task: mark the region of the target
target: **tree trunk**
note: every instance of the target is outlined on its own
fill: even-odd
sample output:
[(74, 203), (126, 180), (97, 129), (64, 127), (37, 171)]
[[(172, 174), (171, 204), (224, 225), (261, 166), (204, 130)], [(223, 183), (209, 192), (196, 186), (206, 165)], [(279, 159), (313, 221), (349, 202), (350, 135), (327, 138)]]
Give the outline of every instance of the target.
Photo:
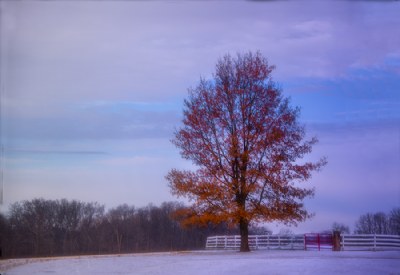
[(248, 221), (243, 218), (241, 218), (239, 224), (241, 240), (240, 252), (248, 252), (250, 251), (248, 239)]

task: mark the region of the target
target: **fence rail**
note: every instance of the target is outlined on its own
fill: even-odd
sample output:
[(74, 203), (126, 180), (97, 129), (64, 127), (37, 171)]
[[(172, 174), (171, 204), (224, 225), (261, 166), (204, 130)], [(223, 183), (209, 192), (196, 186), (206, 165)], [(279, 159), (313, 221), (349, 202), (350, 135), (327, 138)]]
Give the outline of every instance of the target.
[[(300, 250), (304, 249), (304, 239), (303, 235), (249, 235), (249, 245), (251, 249), (285, 249)], [(208, 237), (206, 243), (206, 249), (239, 249), (241, 241), (239, 235), (229, 235), (224, 236), (216, 236)]]
[(400, 250), (400, 235), (388, 235), (366, 234), (362, 234), (354, 235), (346, 234), (341, 236), (341, 246), (342, 250)]
[[(249, 235), (249, 245), (251, 249), (272, 249), (309, 250), (316, 249), (320, 250), (325, 249), (333, 249), (330, 244), (328, 248), (328, 242), (322, 239), (321, 240), (321, 235), (328, 235), (326, 234), (304, 234), (300, 235)], [(353, 234), (355, 235), (345, 234), (341, 236), (341, 250), (400, 250), (400, 235), (381, 235)], [(239, 235), (226, 235), (224, 236), (216, 236), (208, 237), (206, 243), (206, 249), (223, 250), (239, 250), (241, 241)], [(312, 235), (320, 235), (318, 239), (314, 240)], [(312, 236), (310, 240), (310, 235)]]

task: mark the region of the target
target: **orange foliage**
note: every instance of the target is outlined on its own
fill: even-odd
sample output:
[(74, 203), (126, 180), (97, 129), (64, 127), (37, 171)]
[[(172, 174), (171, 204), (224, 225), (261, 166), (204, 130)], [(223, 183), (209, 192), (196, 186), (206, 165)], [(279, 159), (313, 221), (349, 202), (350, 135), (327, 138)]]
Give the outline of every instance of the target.
[(250, 222), (267, 222), (279, 220), (288, 223), (296, 223), (310, 217), (302, 202), (304, 198), (314, 195), (314, 190), (310, 188), (300, 188), (298, 183), (306, 181), (311, 177), (311, 172), (318, 170), (327, 163), (324, 158), (314, 163), (310, 162), (298, 163), (311, 150), (317, 139), (305, 140), (305, 127), (298, 122), (299, 108), (292, 108), (287, 98), (283, 97), (281, 91), (270, 78), (274, 67), (269, 65), (266, 59), (258, 52), (254, 54), (250, 52), (245, 54), (238, 54), (235, 59), (228, 55), (218, 61), (213, 80), (201, 79), (197, 87), (189, 90), (189, 98), (185, 100), (183, 125), (176, 133), (173, 142), (181, 151), (182, 157), (191, 161), (198, 167), (197, 171), (183, 171), (173, 170), (166, 176), (173, 194), (189, 198), (192, 203), (191, 207), (181, 212), (185, 224), (195, 223), (226, 222), (239, 225), (244, 237)]

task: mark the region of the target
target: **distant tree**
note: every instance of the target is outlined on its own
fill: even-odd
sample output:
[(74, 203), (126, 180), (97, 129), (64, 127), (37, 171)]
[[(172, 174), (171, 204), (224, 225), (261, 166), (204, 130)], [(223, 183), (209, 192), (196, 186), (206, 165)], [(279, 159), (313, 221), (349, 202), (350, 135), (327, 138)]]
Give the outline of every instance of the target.
[(5, 246), (7, 242), (7, 240), (6, 240), (9, 236), (9, 231), (7, 218), (1, 213), (0, 214), (0, 258), (4, 257), (3, 256), (3, 253), (6, 253), (6, 248)]
[(282, 228), (280, 229), (278, 234), (280, 235), (284, 235), (286, 236), (290, 235), (294, 235), (294, 233), (290, 228), (284, 227), (286, 228)]
[(126, 204), (124, 204), (109, 210), (106, 216), (109, 223), (112, 229), (115, 240), (117, 251), (120, 254), (123, 249), (123, 240), (125, 243), (125, 249), (128, 249), (128, 245), (127, 240), (128, 242), (129, 235), (131, 235), (132, 225), (134, 218), (135, 212), (135, 208), (131, 207)]
[(65, 255), (76, 253), (79, 251), (78, 242), (78, 227), (81, 217), (81, 210), (83, 206), (83, 203), (75, 200), (70, 201), (63, 199), (55, 202), (53, 211), (55, 215), (55, 222), (53, 230), (55, 230), (54, 235), (58, 254)]
[(389, 217), (389, 221), (390, 233), (400, 235), (400, 207), (396, 208), (395, 208), (390, 212)]
[(319, 170), (326, 162), (324, 158), (316, 162), (299, 163), (301, 159), (312, 150), (312, 146), (317, 142), (316, 137), (305, 141), (305, 130), (298, 120), (300, 112), (298, 108), (292, 108), (289, 103), (289, 99), (282, 96), (282, 92), (271, 79), (271, 73), (274, 69), (260, 53), (238, 54), (236, 58), (227, 55), (218, 61), (213, 80), (207, 81), (202, 78), (196, 88), (189, 90), (189, 98), (185, 101), (183, 127), (176, 132), (173, 142), (181, 151), (182, 157), (191, 161), (199, 168), (195, 172), (173, 170), (166, 176), (173, 194), (189, 198), (193, 204), (184, 214), (186, 223), (218, 223), (222, 221), (238, 225), (241, 237), (240, 251), (249, 251), (248, 238), (249, 226), (251, 222), (269, 222), (277, 220), (289, 223), (295, 223), (304, 220), (310, 216), (302, 203), (303, 199), (313, 195), (314, 189), (300, 187), (299, 183), (309, 180), (312, 171)]
[(350, 234), (350, 228), (346, 225), (341, 223), (335, 222), (332, 225), (332, 230), (333, 232), (338, 231), (342, 234)]
[(361, 215), (357, 221), (355, 225), (355, 233), (358, 234), (372, 234), (374, 233), (373, 220), (373, 214), (370, 213), (366, 213), (368, 214)]
[(99, 250), (100, 242), (100, 234), (99, 229), (102, 222), (104, 218), (104, 206), (96, 202), (91, 202), (82, 204), (80, 221), (78, 226), (79, 232), (79, 241), (80, 251), (83, 253), (94, 253)]
[(249, 234), (254, 235), (270, 235), (272, 234), (272, 230), (269, 228), (265, 226), (250, 225), (249, 230)]
[(357, 222), (356, 221), (355, 233), (360, 234), (388, 234), (389, 232), (389, 222), (388, 218), (386, 214), (382, 212), (378, 212), (374, 214), (370, 213), (368, 213), (360, 216)]
[(14, 233), (17, 247), (15, 249), (22, 249), (25, 253), (37, 256), (42, 255), (52, 255), (54, 252), (54, 226), (56, 222), (54, 209), (56, 209), (55, 203), (56, 202), (42, 199), (34, 199), (30, 201), (25, 201), (11, 205), (10, 210), (10, 225), (14, 236)]
[(374, 215), (374, 221), (375, 233), (378, 234), (389, 234), (389, 221), (388, 217), (385, 213), (381, 212), (379, 212)]

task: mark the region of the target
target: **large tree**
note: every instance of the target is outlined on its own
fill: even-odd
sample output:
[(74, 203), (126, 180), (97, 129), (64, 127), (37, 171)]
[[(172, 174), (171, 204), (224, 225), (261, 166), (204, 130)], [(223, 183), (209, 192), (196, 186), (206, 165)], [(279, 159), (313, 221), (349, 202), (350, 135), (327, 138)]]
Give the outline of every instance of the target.
[(173, 169), (166, 176), (173, 194), (188, 198), (192, 204), (184, 213), (186, 223), (214, 223), (225, 222), (239, 226), (241, 238), (241, 251), (249, 251), (248, 238), (249, 223), (258, 222), (282, 221), (288, 223), (295, 223), (304, 220), (310, 216), (302, 202), (305, 198), (313, 195), (314, 189), (301, 187), (300, 183), (310, 179), (312, 171), (320, 169), (326, 162), (324, 158), (313, 162), (299, 162), (303, 157), (310, 152), (317, 139), (305, 140), (305, 128), (298, 120), (300, 111), (298, 107), (291, 107), (288, 98), (284, 97), (281, 91), (270, 77), (275, 66), (270, 66), (260, 52), (255, 53), (249, 52), (235, 56), (226, 55), (217, 62), (215, 74), (211, 80), (201, 79), (196, 87), (189, 89), (189, 95), (184, 104), (183, 126), (175, 132), (173, 142), (180, 150), (182, 157), (192, 161), (196, 167), (197, 171), (181, 171)]

